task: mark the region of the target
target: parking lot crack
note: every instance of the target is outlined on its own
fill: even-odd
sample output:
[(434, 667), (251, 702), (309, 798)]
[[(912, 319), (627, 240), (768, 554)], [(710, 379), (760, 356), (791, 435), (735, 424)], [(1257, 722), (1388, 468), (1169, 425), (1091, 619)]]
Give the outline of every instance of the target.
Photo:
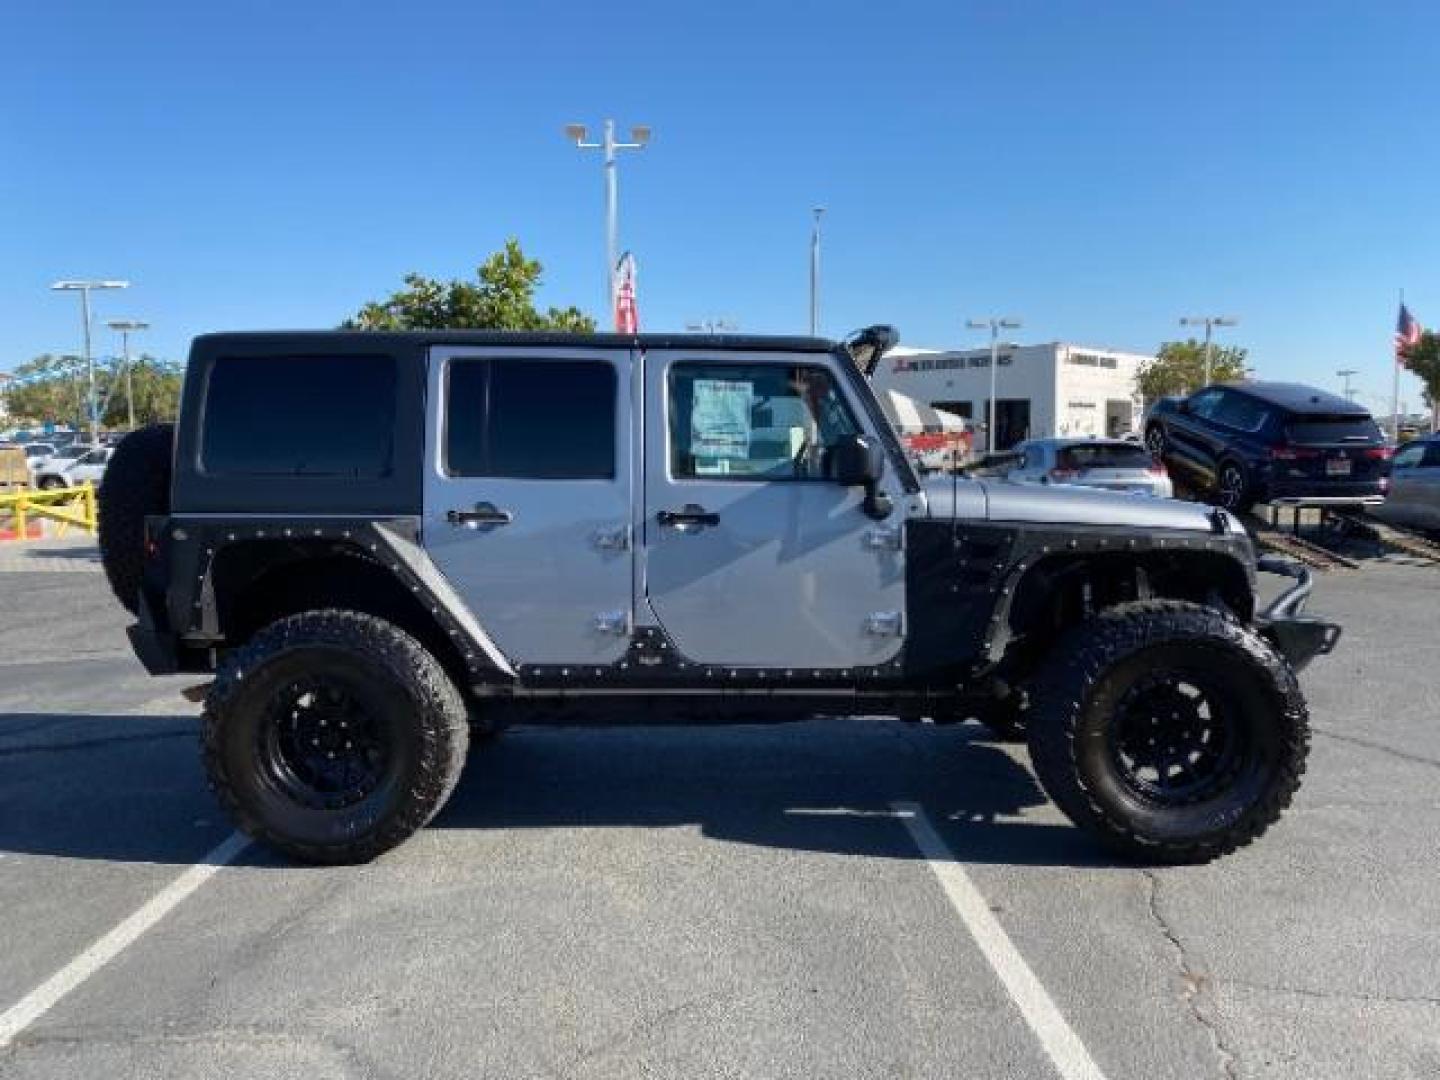
[(1159, 901), (1160, 879), (1156, 870), (1142, 870), (1147, 882), (1147, 906), (1150, 915), (1174, 953), (1181, 983), (1180, 997), (1182, 1002), (1195, 1020), (1205, 1029), (1218, 1060), (1222, 1076), (1227, 1080), (1239, 1080), (1237, 1055), (1228, 1045), (1214, 1020), (1201, 1007), (1200, 995), (1209, 978), (1194, 969), (1184, 944), (1161, 910)]
[(1395, 995), (1338, 990), (1324, 990), (1306, 987), (1279, 985), (1233, 978), (1214, 980), (1229, 986), (1269, 993), (1292, 995), (1320, 1000), (1425, 1006), (1440, 1007), (1440, 997), (1419, 995)]
[(0, 747), (0, 758), (24, 756), (28, 754), (55, 753), (172, 738), (195, 738), (194, 726), (183, 729), (148, 732), (141, 734), (118, 735), (87, 739), (79, 739), (48, 743), (23, 744), (18, 746)]
[(1347, 734), (1343, 734), (1319, 725), (1312, 725), (1312, 730), (1316, 733), (1335, 740), (1358, 746), (1395, 757), (1409, 762), (1434, 767), (1440, 767), (1440, 760), (1399, 750), (1384, 744)]
[(636, 1040), (646, 1038), (676, 1018), (730, 997), (727, 992), (715, 992), (694, 997), (640, 1018), (636, 1022), (593, 1046), (582, 1049), (560, 1068), (558, 1076), (570, 1076), (575, 1068), (604, 1057), (631, 1044)]

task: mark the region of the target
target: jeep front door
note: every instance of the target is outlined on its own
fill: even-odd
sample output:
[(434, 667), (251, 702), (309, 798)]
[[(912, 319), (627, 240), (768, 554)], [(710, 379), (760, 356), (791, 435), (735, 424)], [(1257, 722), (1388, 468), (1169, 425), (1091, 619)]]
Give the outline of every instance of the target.
[(631, 381), (628, 350), (455, 347), (432, 350), (429, 381), (430, 409), (424, 501), (424, 545), (432, 559), (498, 647), (516, 664), (607, 664), (618, 660), (627, 648), (633, 612)]
[(896, 506), (883, 521), (866, 515), (862, 488), (842, 486), (825, 477), (828, 450), (839, 438), (865, 432), (864, 416), (831, 355), (692, 352), (651, 350), (643, 358), (646, 401), (642, 589), (650, 613), (685, 657), (700, 663), (741, 667), (843, 669), (882, 664), (896, 656), (903, 641), (904, 584), (902, 543), (903, 493), (893, 474), (883, 481)]

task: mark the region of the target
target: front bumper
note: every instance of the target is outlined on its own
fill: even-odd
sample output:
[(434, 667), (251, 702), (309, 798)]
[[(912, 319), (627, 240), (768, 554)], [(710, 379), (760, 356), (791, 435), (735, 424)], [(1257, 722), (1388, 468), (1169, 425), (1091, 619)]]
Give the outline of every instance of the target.
[(1330, 653), (1341, 636), (1341, 626), (1302, 613), (1313, 589), (1313, 574), (1308, 568), (1299, 563), (1267, 555), (1257, 560), (1257, 570), (1293, 578), (1296, 582), (1258, 614), (1255, 621), (1262, 635), (1270, 641), (1296, 671), (1303, 669), (1316, 656)]

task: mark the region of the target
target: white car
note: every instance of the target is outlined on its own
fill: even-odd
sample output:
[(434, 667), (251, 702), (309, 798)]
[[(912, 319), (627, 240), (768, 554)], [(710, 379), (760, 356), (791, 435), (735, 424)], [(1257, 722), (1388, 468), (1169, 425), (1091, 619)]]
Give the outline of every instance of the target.
[(40, 489), (49, 490), (76, 486), (86, 481), (99, 486), (114, 451), (109, 447), (91, 448), (80, 446), (60, 451), (36, 471), (35, 482)]
[(22, 444), (28, 466), (33, 478), (55, 452), (57, 448), (52, 443), (36, 442), (34, 443)]
[(1166, 498), (1173, 497), (1173, 486), (1164, 466), (1153, 457), (1145, 445), (1120, 439), (1084, 438), (1052, 438), (1025, 441), (1013, 449), (1015, 460), (1002, 473), (1007, 480), (1045, 484), (1067, 484), (1138, 493)]

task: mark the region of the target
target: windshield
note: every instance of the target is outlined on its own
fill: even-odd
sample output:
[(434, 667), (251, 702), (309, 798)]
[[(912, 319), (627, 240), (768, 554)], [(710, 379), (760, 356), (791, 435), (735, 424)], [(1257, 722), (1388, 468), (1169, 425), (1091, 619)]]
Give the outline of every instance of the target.
[(1152, 456), (1143, 446), (1116, 443), (1080, 445), (1061, 448), (1057, 455), (1057, 463), (1062, 468), (1080, 471), (1091, 469), (1147, 469), (1152, 463)]
[(1335, 415), (1331, 416), (1308, 416), (1302, 420), (1292, 420), (1286, 427), (1287, 434), (1291, 442), (1303, 444), (1319, 444), (1349, 442), (1377, 443), (1383, 441), (1383, 436), (1373, 419), (1366, 415), (1352, 416)]

